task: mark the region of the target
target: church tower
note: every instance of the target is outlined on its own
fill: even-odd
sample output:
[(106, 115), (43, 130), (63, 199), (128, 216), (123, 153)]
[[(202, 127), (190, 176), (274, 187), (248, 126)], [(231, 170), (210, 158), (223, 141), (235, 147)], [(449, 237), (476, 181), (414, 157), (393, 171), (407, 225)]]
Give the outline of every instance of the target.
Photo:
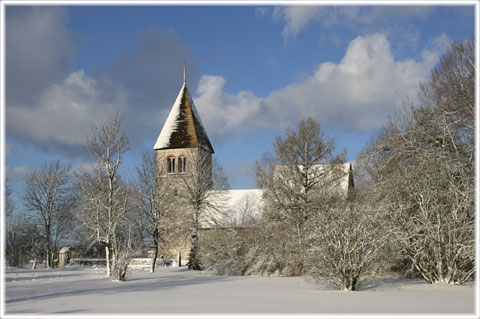
[[(167, 179), (167, 186), (172, 195), (172, 202), (181, 199), (180, 192), (186, 191), (185, 185), (199, 178), (211, 185), (212, 179), (212, 155), (214, 151), (198, 113), (193, 100), (186, 85), (186, 75), (184, 66), (184, 82), (154, 146), (157, 167), (161, 175)], [(164, 243), (159, 248), (159, 255), (174, 258), (181, 255), (183, 259), (188, 256), (190, 249), (189, 233), (185, 229), (184, 225), (194, 213), (188, 207), (184, 207), (180, 200), (168, 213), (169, 217), (167, 228), (171, 229), (164, 239)], [(202, 174), (198, 174), (200, 166)]]
[(192, 164), (197, 156), (207, 157), (210, 163), (212, 155), (214, 151), (198, 113), (192, 98), (186, 85), (186, 71), (184, 65), (184, 79), (183, 84), (157, 140), (154, 146), (154, 150), (156, 150), (156, 156), (158, 168), (170, 178), (174, 185), (180, 182), (180, 178), (187, 176)]

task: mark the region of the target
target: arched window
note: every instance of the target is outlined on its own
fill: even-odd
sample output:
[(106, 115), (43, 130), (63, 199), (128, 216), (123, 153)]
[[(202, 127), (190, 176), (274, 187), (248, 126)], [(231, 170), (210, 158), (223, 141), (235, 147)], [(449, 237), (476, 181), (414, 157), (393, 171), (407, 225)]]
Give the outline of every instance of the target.
[(173, 157), (168, 157), (167, 162), (167, 173), (172, 174), (170, 173), (175, 173), (175, 157), (171, 156)]
[(179, 173), (185, 173), (186, 169), (186, 160), (185, 156), (180, 156), (179, 159)]

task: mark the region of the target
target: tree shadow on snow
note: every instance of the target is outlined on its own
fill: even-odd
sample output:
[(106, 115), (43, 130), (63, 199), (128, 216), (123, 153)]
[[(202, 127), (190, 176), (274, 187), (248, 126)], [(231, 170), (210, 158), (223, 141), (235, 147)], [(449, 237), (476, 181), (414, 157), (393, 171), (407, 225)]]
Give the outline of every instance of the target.
[(18, 282), (23, 281), (40, 280), (51, 279), (58, 278), (75, 277), (79, 276), (76, 274), (49, 274), (43, 275), (45, 274), (38, 273), (38, 275), (36, 274), (31, 276), (25, 277), (15, 277), (5, 278), (5, 282)]
[[(40, 291), (34, 291), (41, 294), (30, 296), (23, 296), (19, 298), (8, 298), (8, 290), (6, 296), (6, 304), (10, 304), (20, 302), (44, 300), (46, 299), (94, 294), (101, 294), (108, 295), (125, 292), (130, 292), (153, 291), (191, 285), (197, 285), (238, 280), (242, 277), (213, 276), (203, 275), (187, 270), (188, 271), (179, 271), (172, 274), (156, 276), (135, 278), (128, 279), (124, 282), (116, 282), (106, 277), (91, 279), (79, 280), (74, 283), (68, 281), (64, 282), (58, 282), (54, 293), (51, 289), (43, 293)], [(77, 282), (81, 287), (74, 287)], [(91, 285), (87, 284), (89, 280), (93, 283)], [(87, 288), (90, 286), (98, 286), (93, 288)], [(98, 287), (99, 283), (103, 286)]]
[(380, 278), (365, 280), (361, 285), (357, 291), (375, 291), (392, 290), (396, 290), (406, 286), (411, 285), (425, 284), (427, 281), (420, 279), (415, 279), (397, 278), (394, 277), (390, 278)]

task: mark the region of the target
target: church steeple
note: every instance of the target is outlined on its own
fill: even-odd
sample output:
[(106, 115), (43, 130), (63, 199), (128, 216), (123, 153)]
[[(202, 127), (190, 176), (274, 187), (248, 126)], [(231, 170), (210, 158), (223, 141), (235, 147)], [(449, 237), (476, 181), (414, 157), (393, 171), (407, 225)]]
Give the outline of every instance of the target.
[(183, 83), (186, 87), (186, 62), (184, 62), (184, 78)]
[(182, 87), (164, 125), (158, 138), (154, 146), (154, 150), (189, 148), (200, 148), (210, 153), (214, 153), (214, 151), (198, 113), (192, 98), (186, 85), (186, 66), (184, 63), (184, 79)]

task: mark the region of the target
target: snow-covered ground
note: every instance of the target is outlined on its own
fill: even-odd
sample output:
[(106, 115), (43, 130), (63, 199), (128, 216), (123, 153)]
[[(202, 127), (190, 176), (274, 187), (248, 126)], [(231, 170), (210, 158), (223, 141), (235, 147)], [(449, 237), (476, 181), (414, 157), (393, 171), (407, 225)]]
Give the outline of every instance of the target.
[(420, 280), (407, 280), (389, 279), (373, 282), (362, 290), (357, 292), (344, 292), (316, 286), (303, 278), (261, 277), (237, 277), (217, 276), (203, 272), (188, 271), (184, 268), (158, 268), (154, 274), (140, 268), (130, 270), (127, 282), (114, 282), (106, 277), (104, 268), (75, 266), (59, 269), (48, 270), (6, 269), (5, 275), (6, 287), (5, 295), (6, 301), (5, 307), (7, 315), (32, 313), (39, 314), (53, 313), (62, 314), (87, 314), (100, 313), (119, 314), (220, 313), (320, 313), (358, 313), (389, 313), (474, 314), (474, 283), (458, 286), (441, 284), (429, 285)]

